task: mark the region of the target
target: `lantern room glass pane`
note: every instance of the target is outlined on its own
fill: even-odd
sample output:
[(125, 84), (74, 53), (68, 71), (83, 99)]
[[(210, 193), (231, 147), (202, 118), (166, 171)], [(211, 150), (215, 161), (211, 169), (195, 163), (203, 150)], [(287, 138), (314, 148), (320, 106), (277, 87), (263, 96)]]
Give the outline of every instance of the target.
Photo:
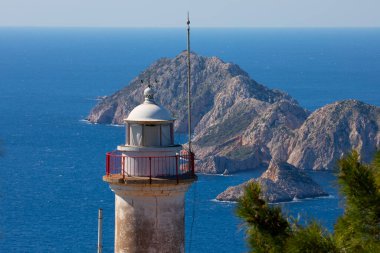
[(142, 125), (135, 124), (131, 124), (130, 127), (130, 145), (137, 146), (142, 146)]
[(162, 146), (168, 146), (172, 144), (171, 141), (170, 125), (162, 125), (161, 128), (161, 142)]
[(158, 125), (144, 125), (144, 133), (143, 131), (144, 137), (144, 146), (160, 146), (160, 126)]

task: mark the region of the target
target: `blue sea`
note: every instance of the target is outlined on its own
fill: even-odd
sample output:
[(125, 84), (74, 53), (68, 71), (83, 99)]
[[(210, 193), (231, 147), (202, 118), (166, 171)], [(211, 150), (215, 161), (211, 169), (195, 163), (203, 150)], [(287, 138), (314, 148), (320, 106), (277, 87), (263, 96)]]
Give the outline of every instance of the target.
[[(105, 172), (105, 152), (115, 149), (124, 139), (123, 127), (89, 124), (83, 120), (97, 101), (98, 96), (109, 95), (127, 85), (130, 80), (160, 57), (173, 57), (186, 48), (186, 29), (176, 29), (18, 28), (0, 28), (0, 134), (2, 154), (0, 158), (0, 252), (95, 252), (97, 240), (97, 212), (99, 207), (104, 209), (104, 252), (113, 252), (114, 226), (114, 195), (101, 177)], [(192, 50), (204, 56), (217, 56), (240, 65), (255, 80), (269, 87), (283, 90), (298, 100), (301, 105), (311, 110), (337, 100), (354, 98), (380, 107), (380, 29), (193, 29), (192, 31)], [(216, 195), (229, 186), (238, 184), (260, 174), (262, 169), (228, 176), (210, 175), (199, 175), (199, 180), (193, 184), (186, 197), (186, 252), (247, 252), (243, 222), (235, 216), (235, 204), (214, 201)], [(301, 216), (302, 221), (317, 219), (331, 230), (338, 216), (342, 213), (343, 203), (339, 197), (333, 172), (309, 172), (312, 176), (331, 195), (326, 198), (310, 199), (280, 204), (288, 215)]]

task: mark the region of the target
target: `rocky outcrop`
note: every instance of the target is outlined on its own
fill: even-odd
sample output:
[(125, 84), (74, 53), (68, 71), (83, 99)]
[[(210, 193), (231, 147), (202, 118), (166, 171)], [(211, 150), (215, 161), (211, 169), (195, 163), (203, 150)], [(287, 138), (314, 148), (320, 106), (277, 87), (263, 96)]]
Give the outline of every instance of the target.
[[(225, 119), (217, 125), (212, 125), (207, 129), (197, 134), (194, 139), (194, 144), (197, 155), (201, 162), (199, 162), (197, 167), (199, 172), (214, 173), (222, 173), (226, 168), (230, 172), (256, 168), (267, 165), (273, 157), (277, 159), (286, 160), (290, 152), (289, 148), (291, 141), (294, 136), (294, 130), (301, 126), (309, 113), (293, 101), (285, 100), (280, 100), (271, 104), (254, 101), (251, 101), (244, 106), (248, 125), (243, 125), (244, 119), (241, 118), (242, 113), (237, 110), (232, 110), (230, 115), (224, 115)], [(234, 134), (228, 138), (215, 138), (224, 134), (230, 131)], [(235, 129), (242, 127), (242, 132)]]
[(309, 116), (303, 124), (295, 132), (295, 136), (291, 141), (288, 162), (300, 168), (317, 170), (330, 169), (334, 168), (338, 159), (348, 152), (353, 149), (357, 150), (361, 156), (362, 160), (367, 163), (371, 161), (376, 150), (380, 148), (380, 108), (366, 104), (362, 102), (354, 100), (346, 100), (327, 105), (317, 110)]
[(271, 203), (289, 201), (296, 199), (312, 198), (316, 197), (327, 196), (328, 194), (304, 172), (298, 169), (292, 165), (285, 162), (279, 162), (274, 159), (271, 162), (267, 170), (257, 179), (252, 179), (240, 185), (230, 187), (216, 197), (217, 200), (224, 201), (237, 201), (244, 193), (244, 189), (247, 184), (254, 181), (260, 184), (262, 192), (262, 197)]
[(221, 201), (225, 201), (236, 202), (243, 196), (246, 185), (252, 182), (257, 182), (257, 180), (255, 179), (250, 179), (250, 180), (243, 183), (235, 186), (231, 186), (221, 193), (216, 197), (216, 200)]
[[(343, 101), (324, 106), (311, 114), (285, 93), (264, 87), (253, 80), (237, 65), (224, 62), (216, 57), (204, 57), (191, 53), (192, 69), (192, 102), (193, 114), (192, 126), (194, 130), (193, 141), (197, 159), (196, 169), (200, 172), (221, 174), (226, 170), (231, 173), (241, 170), (248, 170), (268, 165), (272, 158), (290, 163), (301, 169), (333, 169), (338, 158), (355, 148), (361, 155), (364, 162), (369, 162), (376, 149), (380, 149), (380, 108), (352, 100)], [(177, 119), (175, 126), (177, 132), (187, 132), (187, 95), (187, 71), (186, 54), (182, 53), (172, 59), (164, 58), (154, 63), (137, 77), (126, 87), (113, 95), (103, 98), (87, 117), (90, 122), (120, 124), (130, 111), (143, 100), (142, 96), (145, 85), (140, 84), (140, 80), (154, 85), (156, 90), (156, 100), (171, 111)]]
[[(307, 112), (294, 103), (287, 101), (278, 101), (265, 108), (251, 123), (242, 134), (238, 133), (238, 137), (231, 139), (225, 144), (217, 143), (212, 149), (207, 147), (207, 144), (200, 142), (197, 149), (203, 162), (199, 162), (198, 171), (212, 173), (221, 173), (226, 169), (231, 172), (266, 166), (272, 158), (282, 160), (302, 169), (323, 170), (335, 168), (337, 160), (353, 149), (358, 151), (363, 162), (370, 162), (376, 150), (380, 150), (380, 108), (354, 100), (345, 100), (324, 106), (308, 116)], [(221, 142), (213, 133), (206, 137)], [(205, 138), (200, 133), (195, 140)], [(224, 129), (223, 122), (216, 127)]]
[[(203, 57), (193, 53), (191, 55), (192, 79), (192, 118), (193, 130), (196, 126), (196, 131), (205, 127), (205, 123), (215, 120), (214, 124), (218, 124), (219, 116), (229, 110), (229, 108), (241, 100), (249, 98), (256, 99), (263, 102), (271, 103), (283, 99), (293, 100), (290, 96), (280, 91), (269, 89), (249, 78), (248, 74), (237, 65), (230, 63), (226, 63), (216, 57)], [(132, 109), (143, 101), (142, 95), (147, 83), (152, 84), (156, 91), (155, 98), (157, 102), (165, 107), (174, 114), (177, 119), (175, 127), (176, 131), (182, 132), (186, 132), (187, 126), (187, 79), (187, 62), (186, 53), (184, 51), (173, 59), (163, 58), (154, 63), (130, 82), (128, 86), (112, 95), (106, 97), (95, 106), (86, 119), (93, 123), (107, 123), (122, 124), (124, 119)], [(141, 84), (142, 79), (146, 85)]]

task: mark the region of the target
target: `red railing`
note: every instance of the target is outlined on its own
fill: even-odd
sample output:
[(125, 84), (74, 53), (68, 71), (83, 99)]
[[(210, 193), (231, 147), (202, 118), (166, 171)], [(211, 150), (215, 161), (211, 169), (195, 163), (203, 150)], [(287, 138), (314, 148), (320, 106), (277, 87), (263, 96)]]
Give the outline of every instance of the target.
[(169, 156), (130, 156), (119, 151), (115, 151), (106, 153), (106, 176), (117, 175), (124, 177), (122, 178), (135, 177), (149, 177), (150, 183), (154, 177), (155, 178), (175, 179), (177, 180), (185, 178), (190, 178), (194, 177), (194, 154), (186, 151), (182, 150), (180, 154)]

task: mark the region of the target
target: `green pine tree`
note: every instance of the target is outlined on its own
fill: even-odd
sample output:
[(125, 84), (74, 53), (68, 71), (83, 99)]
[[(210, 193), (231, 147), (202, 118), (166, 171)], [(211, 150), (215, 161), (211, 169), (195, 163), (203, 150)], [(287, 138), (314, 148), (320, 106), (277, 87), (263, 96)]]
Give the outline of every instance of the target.
[(284, 244), (291, 232), (290, 225), (286, 218), (282, 215), (280, 207), (269, 206), (267, 202), (260, 197), (260, 186), (256, 183), (249, 183), (245, 189), (245, 193), (238, 203), (237, 211), (237, 215), (245, 220), (248, 226), (247, 230), (249, 243), (252, 249), (255, 249), (255, 252), (283, 252)]
[(330, 252), (332, 253), (339, 252), (334, 242), (332, 235), (316, 221), (311, 221), (307, 226), (301, 226), (297, 224), (298, 223), (293, 224), (292, 235), (287, 240), (285, 244), (285, 248), (283, 252), (302, 253), (312, 252), (319, 253)]
[(380, 252), (380, 152), (378, 152), (370, 165), (362, 164), (357, 151), (353, 151), (338, 162), (338, 181), (341, 193), (345, 199), (345, 212), (337, 221), (334, 234), (330, 233), (314, 220), (305, 225), (301, 225), (294, 219), (283, 216), (280, 206), (270, 206), (260, 195), (260, 186), (256, 183), (251, 183), (246, 186), (245, 193), (238, 203), (237, 208), (237, 215), (244, 220), (247, 226), (247, 239), (252, 252), (311, 252), (316, 252), (320, 253), (327, 252)]
[(339, 248), (344, 252), (380, 252), (380, 186), (379, 182), (380, 160), (380, 153), (377, 153), (371, 165), (368, 165), (360, 163), (358, 152), (354, 151), (343, 159), (339, 161), (339, 169), (338, 180), (340, 187), (341, 193), (345, 198), (346, 203), (344, 215), (339, 218), (335, 226), (335, 240)]

